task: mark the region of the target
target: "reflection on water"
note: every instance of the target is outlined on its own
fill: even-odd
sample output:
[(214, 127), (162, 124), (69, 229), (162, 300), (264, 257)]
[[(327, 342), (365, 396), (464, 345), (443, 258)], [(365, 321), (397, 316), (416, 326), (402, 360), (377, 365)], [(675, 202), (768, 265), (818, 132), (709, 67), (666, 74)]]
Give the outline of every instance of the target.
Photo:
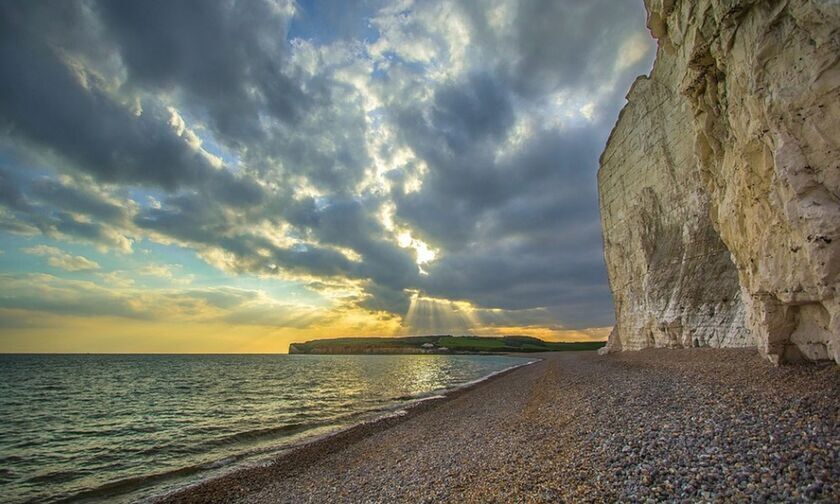
[(241, 355), (0, 355), (0, 492), (4, 502), (49, 501), (74, 496), (124, 501), (154, 494), (178, 484), (203, 477), (230, 464), (251, 459), (297, 439), (333, 430), (392, 410), (409, 399), (426, 396), (523, 362), (520, 358), (498, 356), (393, 355), (385, 356)]

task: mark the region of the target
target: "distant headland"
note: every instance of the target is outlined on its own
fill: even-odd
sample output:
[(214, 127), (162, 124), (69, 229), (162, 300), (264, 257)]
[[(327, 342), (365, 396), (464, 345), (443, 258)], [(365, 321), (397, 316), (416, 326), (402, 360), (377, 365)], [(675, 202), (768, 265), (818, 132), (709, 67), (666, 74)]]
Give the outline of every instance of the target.
[(413, 354), (446, 353), (502, 353), (517, 352), (521, 353), (563, 351), (596, 350), (604, 346), (606, 342), (547, 342), (537, 338), (528, 336), (511, 336), (493, 337), (440, 335), (393, 337), (354, 337), (313, 340), (289, 345), (289, 354)]

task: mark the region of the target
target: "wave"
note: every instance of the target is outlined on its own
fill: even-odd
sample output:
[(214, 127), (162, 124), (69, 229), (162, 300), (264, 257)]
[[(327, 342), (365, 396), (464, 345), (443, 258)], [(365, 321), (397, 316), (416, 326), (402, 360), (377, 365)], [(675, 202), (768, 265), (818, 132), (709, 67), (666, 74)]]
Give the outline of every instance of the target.
[(457, 390), (470, 387), (485, 381), (493, 377), (507, 372), (517, 368), (527, 366), (539, 362), (540, 359), (535, 359), (527, 362), (513, 365), (503, 369), (492, 372), (489, 374), (479, 378), (454, 387), (449, 390)]
[(87, 471), (64, 471), (61, 470), (55, 471), (45, 474), (37, 475), (23, 481), (28, 484), (49, 484), (57, 482), (70, 481), (76, 478), (86, 475)]
[[(275, 453), (287, 449), (289, 445), (275, 445), (267, 447), (263, 447), (240, 451), (222, 458), (157, 472), (123, 478), (108, 482), (96, 487), (80, 490), (67, 495), (57, 496), (48, 502), (62, 503), (89, 500), (97, 500), (126, 495), (139, 490), (161, 484), (169, 480), (180, 479), (230, 467), (243, 460), (269, 453)], [(201, 452), (212, 446), (228, 445), (282, 435), (286, 437), (328, 425), (324, 422), (315, 422), (308, 424), (298, 423), (266, 428), (256, 429), (241, 432), (221, 438), (209, 440), (199, 443), (188, 451)], [(172, 447), (158, 446), (144, 450), (144, 454), (169, 453)], [(60, 474), (49, 474), (38, 477), (40, 483), (49, 483), (53, 477), (65, 477), (70, 475)], [(149, 498), (162, 496), (159, 491)]]
[(109, 482), (99, 486), (79, 491), (69, 495), (59, 496), (50, 502), (61, 503), (69, 503), (83, 500), (100, 499), (126, 494), (144, 487), (170, 479), (189, 476), (206, 470), (205, 464), (197, 464), (170, 470), (125, 478)]
[(304, 431), (329, 424), (331, 422), (312, 422), (308, 423), (296, 423), (264, 428), (260, 428), (231, 434), (223, 437), (207, 440), (200, 444), (204, 446), (217, 446), (240, 443), (247, 441), (254, 441), (283, 434), (288, 435)]

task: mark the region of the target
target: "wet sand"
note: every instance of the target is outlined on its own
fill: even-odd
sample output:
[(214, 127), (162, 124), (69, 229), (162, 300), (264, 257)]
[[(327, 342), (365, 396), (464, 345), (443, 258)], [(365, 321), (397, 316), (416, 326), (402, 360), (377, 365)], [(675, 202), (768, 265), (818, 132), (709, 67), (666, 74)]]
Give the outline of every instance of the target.
[(684, 500), (773, 501), (840, 501), (840, 367), (833, 364), (774, 368), (751, 350), (686, 350), (645, 350), (601, 357), (592, 352), (569, 352), (538, 355), (543, 361), (511, 371), (437, 401), (425, 402), (404, 416), (362, 426), (293, 450), (266, 467), (245, 469), (162, 498), (161, 503), (218, 502), (587, 502)]

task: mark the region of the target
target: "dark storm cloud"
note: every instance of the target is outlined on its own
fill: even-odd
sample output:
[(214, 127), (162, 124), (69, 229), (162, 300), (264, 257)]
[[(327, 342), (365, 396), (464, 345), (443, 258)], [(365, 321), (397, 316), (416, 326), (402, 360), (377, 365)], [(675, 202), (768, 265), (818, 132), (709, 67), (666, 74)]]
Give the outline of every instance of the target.
[[(129, 217), (129, 211), (123, 206), (119, 206), (99, 193), (68, 183), (63, 183), (53, 179), (41, 178), (34, 179), (15, 170), (0, 166), (0, 209), (5, 208), (13, 214), (14, 220), (0, 219), (0, 228), (16, 233), (29, 234), (41, 233), (50, 236), (84, 240), (109, 247), (125, 250), (130, 246), (128, 240), (114, 227), (125, 223)], [(81, 215), (85, 218), (80, 220), (75, 215)]]
[(611, 301), (601, 253), (602, 244), (595, 187), (596, 159), (606, 130), (597, 126), (586, 126), (574, 131), (547, 131), (536, 135), (516, 156), (497, 163), (480, 148), (465, 151), (462, 155), (439, 159), (433, 156), (421, 190), (410, 194), (396, 193), (397, 215), (412, 226), (425, 240), (444, 249), (439, 259), (426, 267), (429, 275), (421, 280), (422, 288), (432, 296), (470, 300), (482, 306), (513, 309), (583, 305), (591, 314), (580, 318), (580, 310), (569, 310), (561, 320), (576, 327), (611, 324)]
[(0, 165), (0, 204), (12, 210), (21, 211), (28, 211), (31, 207), (30, 203), (21, 189), (21, 182), (18, 174)]
[(314, 185), (332, 192), (352, 192), (369, 160), (364, 149), (364, 114), (351, 90), (323, 74), (305, 75), (297, 69), (286, 65), (288, 12), (270, 1), (220, 2), (154, 0), (146, 2), (123, 2), (101, 1), (96, 4), (104, 25), (116, 44), (127, 70), (129, 86), (152, 92), (176, 92), (185, 106), (200, 118), (205, 118), (220, 143), (241, 150), (250, 169), (266, 177), (303, 175)]
[(472, 75), (462, 83), (445, 86), (437, 91), (428, 110), (416, 107), (393, 110), (401, 137), (430, 168), (423, 181), (423, 188), (420, 192), (406, 195), (398, 191), (394, 193), (398, 216), (436, 244), (463, 243), (474, 228), (484, 209), (503, 203), (513, 185), (502, 167), (496, 167), (493, 158), (493, 150), (513, 122), (513, 112), (507, 92), (491, 74)]
[(123, 222), (129, 218), (129, 214), (125, 206), (116, 204), (115, 202), (104, 199), (102, 195), (91, 190), (62, 183), (54, 179), (42, 178), (32, 183), (30, 190), (33, 196), (44, 202), (65, 210), (86, 215), (98, 221), (113, 222)]
[[(453, 153), (445, 148), (449, 143), (445, 132), (428, 123), (412, 122), (401, 127), (404, 138), (430, 166), (420, 192), (405, 194), (398, 191), (394, 196), (398, 204), (398, 215), (418, 229), (426, 231), (430, 240), (450, 250), (481, 236), (491, 242), (509, 232), (543, 232), (549, 224), (562, 228), (564, 224), (574, 224), (583, 219), (597, 218), (597, 200), (594, 179), (601, 142), (606, 130), (590, 126), (559, 132), (552, 130), (539, 132), (515, 156), (497, 161), (492, 153), (498, 142), (488, 145), (479, 139), (462, 147), (459, 152)], [(418, 117), (418, 112), (405, 112), (408, 117)]]
[(250, 181), (213, 167), (207, 157), (193, 148), (168, 125), (168, 113), (159, 106), (153, 106), (138, 116), (106, 94), (97, 84), (93, 76), (81, 77), (60, 57), (59, 52), (36, 33), (37, 27), (27, 24), (27, 5), (20, 9), (14, 4), (4, 4), (0, 22), (0, 78), (0, 127), (10, 136), (54, 151), (83, 171), (104, 182), (151, 184), (171, 191), (183, 186), (204, 186), (212, 196), (223, 202), (238, 205), (257, 203), (261, 195), (259, 187)]
[(147, 0), (142, 2), (100, 1), (96, 6), (108, 31), (119, 46), (131, 80), (134, 84), (164, 90), (180, 90), (200, 109), (206, 110), (224, 140), (248, 143), (265, 138), (260, 116), (267, 114), (282, 121), (295, 122), (311, 99), (299, 88), (299, 83), (283, 74), (281, 66), (285, 47), (287, 14), (269, 1), (233, 2), (208, 2), (200, 0)]
[(364, 285), (366, 296), (357, 301), (358, 306), (373, 311), (384, 311), (392, 314), (403, 315), (408, 311), (410, 305), (409, 300), (409, 296), (403, 289), (396, 289), (370, 282)]
[[(601, 254), (601, 237), (595, 195), (583, 189), (587, 184), (585, 171), (577, 181), (569, 171), (579, 168), (572, 159), (564, 161), (548, 157), (555, 169), (536, 179), (537, 184), (528, 188), (517, 189), (516, 193), (495, 205), (489, 205), (480, 212), (459, 214), (457, 222), (468, 223), (461, 231), (459, 239), (444, 243), (448, 250), (438, 260), (426, 266), (429, 275), (421, 280), (421, 287), (432, 296), (470, 300), (482, 306), (515, 309), (550, 307), (565, 325), (572, 327), (601, 326), (611, 323), (611, 300)], [(444, 203), (430, 195), (425, 203), (426, 208), (435, 208)], [(435, 233), (428, 236), (434, 243)]]
[[(312, 200), (274, 207), (275, 211), (289, 213), (288, 221), (295, 224), (304, 243), (289, 247), (280, 247), (262, 236), (255, 234), (224, 209), (196, 195), (182, 195), (167, 200), (161, 208), (145, 208), (135, 219), (135, 225), (185, 242), (219, 248), (236, 256), (244, 271), (268, 271), (272, 264), (287, 272), (318, 276), (340, 276), (356, 279), (370, 279), (377, 285), (392, 292), (413, 284), (417, 276), (417, 267), (408, 251), (386, 239), (384, 229), (373, 213), (377, 207), (367, 208), (357, 200), (339, 200), (319, 209)], [(362, 257), (362, 262), (349, 259), (337, 247), (351, 249)]]
[(379, 284), (393, 289), (410, 286), (417, 276), (417, 267), (413, 259), (405, 249), (401, 249), (392, 241), (385, 238), (386, 234), (381, 224), (373, 215), (376, 207), (366, 208), (357, 200), (348, 200), (334, 202), (318, 213), (312, 231), (319, 241), (347, 247), (359, 253), (364, 259), (358, 267), (359, 276), (370, 278)]
[(471, 75), (464, 83), (443, 87), (436, 92), (431, 114), (430, 129), (444, 138), (449, 149), (457, 153), (467, 148), (473, 143), (484, 139), (499, 140), (512, 123), (514, 116), (507, 90), (490, 74)]
[(356, 277), (356, 266), (339, 251), (313, 244), (290, 247), (280, 247), (261, 235), (251, 232), (247, 225), (248, 221), (233, 217), (217, 205), (207, 201), (199, 195), (183, 195), (166, 201), (162, 208), (146, 208), (135, 217), (135, 224), (142, 229), (156, 232), (203, 249), (219, 249), (233, 255), (236, 260), (234, 267), (242, 272), (253, 272), (272, 273), (272, 265), (279, 267), (281, 271), (318, 276), (343, 276)]

